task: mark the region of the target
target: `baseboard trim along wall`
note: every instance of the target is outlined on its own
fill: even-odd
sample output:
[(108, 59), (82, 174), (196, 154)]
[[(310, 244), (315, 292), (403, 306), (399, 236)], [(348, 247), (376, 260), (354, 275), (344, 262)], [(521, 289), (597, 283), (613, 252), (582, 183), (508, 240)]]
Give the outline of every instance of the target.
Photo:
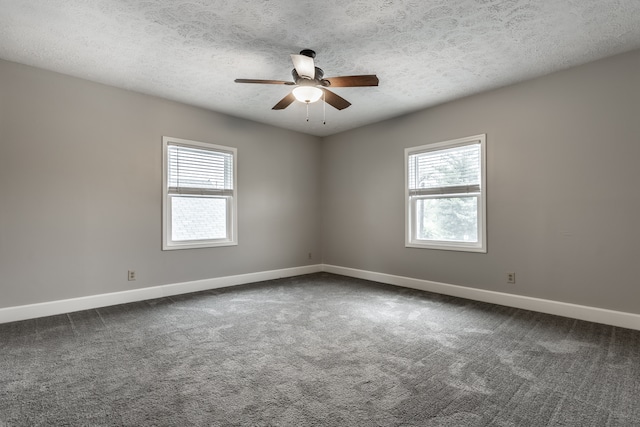
[(322, 271), (352, 277), (403, 287), (410, 288), (479, 301), (555, 315), (598, 323), (638, 330), (640, 330), (640, 315), (636, 314), (555, 301), (479, 289), (431, 281), (362, 270), (325, 264)]
[(387, 274), (332, 265), (320, 264), (252, 273), (151, 287), (70, 299), (4, 308), (0, 309), (0, 323), (4, 323), (61, 314), (113, 305), (140, 301), (163, 297), (245, 284), (324, 271), (330, 273), (374, 281), (386, 284), (431, 292), (517, 308), (632, 329), (640, 330), (640, 315), (636, 314), (510, 294)]
[(322, 265), (305, 266), (230, 276), (143, 288), (125, 291), (34, 304), (4, 308), (0, 309), (0, 324), (17, 321), (68, 313), (84, 310), (152, 299), (175, 295), (233, 286), (268, 280), (314, 273), (322, 271)]

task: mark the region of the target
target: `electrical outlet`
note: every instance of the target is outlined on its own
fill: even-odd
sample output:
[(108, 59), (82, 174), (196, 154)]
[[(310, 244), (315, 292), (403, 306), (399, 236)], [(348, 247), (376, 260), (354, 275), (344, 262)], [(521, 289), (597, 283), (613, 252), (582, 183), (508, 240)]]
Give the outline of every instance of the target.
[(508, 272), (507, 275), (507, 283), (514, 284), (516, 283), (515, 272)]
[(136, 279), (136, 272), (133, 270), (128, 270), (128, 281), (135, 281)]

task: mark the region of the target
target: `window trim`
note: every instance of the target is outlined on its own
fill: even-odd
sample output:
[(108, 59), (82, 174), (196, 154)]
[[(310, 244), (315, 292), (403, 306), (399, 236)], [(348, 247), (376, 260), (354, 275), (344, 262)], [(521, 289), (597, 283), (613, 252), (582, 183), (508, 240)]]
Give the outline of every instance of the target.
[[(487, 253), (487, 227), (486, 180), (486, 133), (472, 136), (413, 147), (405, 148), (404, 159), (405, 219), (405, 247), (442, 250)], [(415, 205), (420, 195), (411, 195), (409, 188), (409, 155), (464, 146), (473, 144), (480, 144), (480, 165), (481, 169), (480, 178), (481, 179), (479, 192), (458, 193), (447, 195), (452, 196), (466, 197), (476, 195), (478, 199), (478, 242), (456, 242), (432, 240), (419, 240), (414, 237), (416, 228), (414, 214)], [(431, 197), (446, 197), (447, 194), (439, 194)]]
[[(237, 219), (237, 148), (172, 137), (163, 136), (162, 145), (162, 250), (171, 250), (233, 246), (238, 245)], [(169, 145), (177, 145), (228, 153), (232, 154), (233, 164), (233, 190), (222, 190), (220, 194), (208, 194), (207, 197), (216, 198), (223, 198), (227, 197), (231, 200), (227, 205), (227, 229), (230, 237), (222, 239), (211, 239), (194, 241), (174, 242), (171, 238), (172, 234), (171, 201), (173, 195), (169, 194), (168, 179), (168, 163), (169, 159), (168, 150)], [(203, 195), (185, 193), (181, 197), (196, 197)]]

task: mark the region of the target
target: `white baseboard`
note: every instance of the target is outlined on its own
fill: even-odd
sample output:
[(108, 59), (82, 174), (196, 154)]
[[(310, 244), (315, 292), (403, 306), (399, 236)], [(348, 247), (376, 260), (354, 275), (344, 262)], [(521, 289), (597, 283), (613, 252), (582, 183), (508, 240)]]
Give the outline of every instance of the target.
[(310, 265), (298, 267), (245, 274), (215, 278), (173, 284), (156, 286), (125, 291), (34, 304), (4, 308), (0, 308), (0, 323), (4, 323), (72, 312), (114, 305), (206, 290), (233, 286), (273, 279), (309, 274), (322, 271), (322, 265)]
[(501, 305), (587, 321), (632, 329), (640, 330), (640, 315), (636, 314), (580, 305), (498, 292), (472, 288), (425, 280), (355, 269), (325, 264), (322, 268), (326, 272), (374, 281), (387, 284), (415, 289)]
[(206, 290), (233, 286), (273, 279), (309, 274), (321, 271), (393, 285), (512, 307), (626, 328), (640, 330), (640, 315), (636, 314), (510, 294), (412, 278), (331, 265), (318, 264), (306, 266), (244, 274), (150, 287), (119, 292), (5, 308), (0, 308), (0, 323), (5, 323), (90, 309)]

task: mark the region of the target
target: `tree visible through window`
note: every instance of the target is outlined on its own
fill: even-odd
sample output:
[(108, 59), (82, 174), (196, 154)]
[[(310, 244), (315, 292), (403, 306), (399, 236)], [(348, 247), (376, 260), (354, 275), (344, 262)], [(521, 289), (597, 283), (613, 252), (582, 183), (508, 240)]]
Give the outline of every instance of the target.
[(412, 247), (424, 247), (449, 250), (486, 251), (484, 232), (485, 205), (484, 192), (484, 157), (485, 135), (481, 135), (452, 141), (410, 148), (405, 151), (407, 175), (406, 179), (407, 229), (406, 245)]

